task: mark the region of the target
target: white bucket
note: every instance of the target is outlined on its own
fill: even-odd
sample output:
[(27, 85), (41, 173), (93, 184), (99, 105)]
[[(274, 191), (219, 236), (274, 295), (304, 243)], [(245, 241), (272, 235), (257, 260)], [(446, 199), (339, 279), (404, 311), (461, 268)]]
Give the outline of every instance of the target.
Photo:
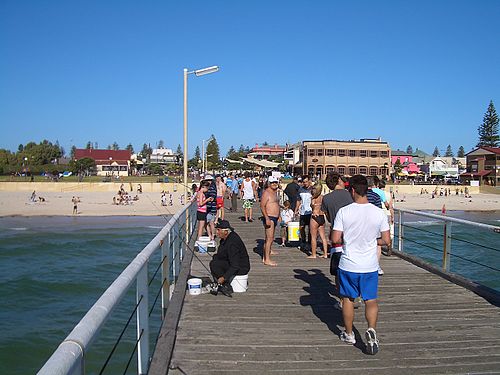
[(202, 280), (198, 278), (192, 278), (187, 281), (189, 293), (191, 295), (197, 295), (201, 294), (202, 282)]
[(234, 276), (231, 282), (231, 286), (233, 290), (233, 292), (240, 293), (246, 292), (248, 288), (248, 274), (244, 275), (238, 275)]
[(205, 253), (210, 250), (211, 252), (215, 251), (215, 241), (211, 241), (209, 237), (199, 237), (201, 238), (197, 241), (196, 241), (195, 245), (200, 253)]
[(300, 241), (300, 226), (299, 222), (289, 222), (288, 225), (288, 240), (289, 242), (293, 242)]

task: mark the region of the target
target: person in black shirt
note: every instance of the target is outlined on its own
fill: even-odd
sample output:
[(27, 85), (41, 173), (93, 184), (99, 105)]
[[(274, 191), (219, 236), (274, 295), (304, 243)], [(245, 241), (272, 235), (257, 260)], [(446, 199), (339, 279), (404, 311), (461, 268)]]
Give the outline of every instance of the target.
[(216, 225), (217, 236), (221, 239), (217, 252), (210, 263), (210, 269), (213, 276), (219, 284), (229, 286), (233, 276), (240, 275), (246, 275), (250, 270), (250, 263), (247, 250), (242, 240), (239, 235), (235, 233), (227, 220), (220, 220)]
[(300, 187), (298, 183), (297, 182), (297, 177), (293, 177), (293, 181), (286, 186), (284, 192), (287, 196), (289, 201), (290, 201), (291, 207), (290, 207), (294, 212), (295, 210), (298, 198), (298, 191)]

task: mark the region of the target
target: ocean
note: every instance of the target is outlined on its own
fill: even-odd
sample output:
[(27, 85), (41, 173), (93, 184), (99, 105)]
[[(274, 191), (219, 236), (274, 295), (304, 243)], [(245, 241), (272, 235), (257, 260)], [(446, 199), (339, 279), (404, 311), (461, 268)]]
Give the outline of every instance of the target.
[[(0, 293), (3, 302), (0, 309), (0, 374), (5, 375), (22, 375), (36, 373), (71, 330), (112, 282), (167, 222), (164, 217), (2, 217), (0, 221)], [(136, 288), (132, 289), (118, 308), (89, 353), (86, 370), (88, 374), (98, 374), (111, 348), (133, 309)], [(479, 239), (492, 249), (477, 247), (453, 239), (452, 252), (460, 256), (473, 254), (474, 260), (500, 270), (499, 238), (500, 234), (479, 232), (477, 228), (453, 225), (453, 235), (474, 242)], [(406, 229), (405, 236), (410, 236), (427, 246), (406, 242), (410, 251), (438, 265), (441, 260), (441, 238), (431, 233), (442, 233), (442, 224), (422, 217), (410, 217), (407, 224), (418, 229)], [(477, 264), (464, 262), (458, 257), (451, 262), (453, 272), (462, 273), (500, 291), (500, 273), (490, 269), (478, 268)], [(124, 341), (119, 347), (103, 374), (123, 374), (135, 341), (135, 323), (124, 333)], [(449, 216), (496, 225), (500, 225), (500, 212), (472, 212), (448, 211)], [(151, 350), (160, 324), (160, 309), (157, 305), (152, 313)], [(136, 361), (134, 356), (127, 374), (136, 374)], [(160, 280), (154, 280), (152, 290), (153, 295), (160, 285)], [(150, 276), (159, 260), (159, 254), (150, 267)]]

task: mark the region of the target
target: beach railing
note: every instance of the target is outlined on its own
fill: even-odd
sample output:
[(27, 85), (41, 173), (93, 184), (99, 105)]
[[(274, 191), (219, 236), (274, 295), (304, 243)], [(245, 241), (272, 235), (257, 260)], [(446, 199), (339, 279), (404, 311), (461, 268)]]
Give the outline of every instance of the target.
[[(157, 273), (161, 269), (161, 288), (156, 294), (150, 293), (155, 297), (154, 306), (161, 295), (162, 319), (167, 315), (169, 302), (181, 269), (183, 259), (190, 261), (188, 247), (196, 222), (196, 204), (191, 203), (172, 216), (168, 222), (153, 239), (133, 260), (102, 295), (75, 327), (38, 372), (39, 375), (85, 375), (85, 362), (88, 351), (93, 342), (99, 335), (103, 327), (115, 308), (131, 288), (136, 287), (136, 303), (131, 316), (126, 325), (127, 327), (134, 315), (136, 319), (136, 341), (133, 355), (137, 350), (137, 374), (147, 374), (151, 355), (149, 346), (150, 326), (150, 314), (152, 310), (149, 303), (150, 287), (148, 267), (152, 256), (161, 252), (161, 260), (151, 280), (152, 281)], [(100, 372), (103, 373), (107, 363), (114, 351), (116, 344)]]
[(393, 245), (393, 253), (434, 273), (439, 274), (453, 282), (463, 286), (490, 300), (500, 301), (500, 249), (498, 245), (500, 237), (500, 226), (491, 225), (465, 220), (444, 215), (406, 209), (395, 209), (395, 229)]

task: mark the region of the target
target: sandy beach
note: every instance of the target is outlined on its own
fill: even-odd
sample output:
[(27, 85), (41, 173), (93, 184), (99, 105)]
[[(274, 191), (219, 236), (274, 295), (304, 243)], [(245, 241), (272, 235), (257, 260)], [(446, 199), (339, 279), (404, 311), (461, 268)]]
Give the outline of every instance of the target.
[[(129, 205), (113, 205), (113, 192), (96, 191), (88, 192), (83, 191), (77, 192), (40, 192), (40, 196), (44, 198), (45, 202), (30, 202), (31, 193), (27, 191), (0, 191), (0, 216), (71, 216), (73, 211), (72, 197), (77, 196), (81, 200), (78, 204), (78, 215), (85, 216), (152, 216), (173, 214), (182, 207), (180, 200), (181, 191), (172, 193), (172, 206), (161, 206), (161, 192), (146, 192), (138, 194), (139, 200), (133, 202)], [(401, 208), (417, 210), (430, 210), (441, 211), (444, 204), (447, 211), (453, 210), (470, 211), (500, 211), (500, 195), (480, 193), (472, 194), (472, 198), (466, 198), (460, 195), (442, 196), (431, 198), (430, 194), (404, 193), (398, 193), (394, 204), (395, 208)], [(227, 207), (229, 202), (225, 201)]]

